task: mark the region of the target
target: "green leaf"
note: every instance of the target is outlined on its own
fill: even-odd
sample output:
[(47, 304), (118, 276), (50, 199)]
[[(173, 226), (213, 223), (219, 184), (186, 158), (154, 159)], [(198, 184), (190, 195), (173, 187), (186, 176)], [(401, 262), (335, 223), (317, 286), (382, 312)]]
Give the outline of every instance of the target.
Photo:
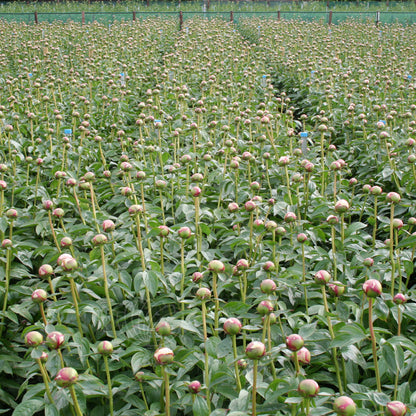
[(45, 412), (45, 416), (59, 416), (59, 412), (55, 405), (51, 404), (52, 403), (47, 403), (44, 410)]
[(397, 368), (397, 366), (395, 358), (395, 353), (394, 349), (389, 343), (385, 343), (382, 347), (382, 356), (386, 362), (390, 370), (394, 373), (396, 372)]
[(209, 415), (209, 411), (206, 400), (204, 400), (201, 396), (197, 395), (195, 395), (195, 399), (192, 407), (193, 413), (196, 416), (207, 416)]
[(143, 367), (148, 366), (152, 363), (152, 356), (151, 352), (148, 351), (143, 348), (139, 348), (140, 351), (134, 354), (131, 360), (131, 365), (133, 374), (135, 374), (139, 369)]
[(365, 334), (356, 334), (340, 333), (336, 335), (336, 337), (332, 341), (330, 345), (331, 348), (339, 348), (354, 344), (359, 342), (366, 338)]
[(41, 399), (31, 399), (21, 403), (17, 406), (12, 414), (12, 416), (31, 416), (38, 412), (43, 408), (45, 404), (45, 400)]
[(239, 316), (242, 314), (247, 313), (251, 306), (239, 301), (231, 301), (233, 302), (229, 302), (222, 307), (222, 309), (227, 315), (232, 316)]

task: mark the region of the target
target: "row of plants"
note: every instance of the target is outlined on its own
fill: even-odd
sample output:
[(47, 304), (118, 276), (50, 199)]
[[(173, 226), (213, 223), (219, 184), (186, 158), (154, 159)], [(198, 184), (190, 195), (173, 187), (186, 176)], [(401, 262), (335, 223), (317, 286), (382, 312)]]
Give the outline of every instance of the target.
[(173, 415), (364, 415), (385, 414), (397, 416), (416, 411), (415, 381), (414, 290), (416, 152), (413, 60), (414, 28), (397, 25), (374, 27), (352, 21), (332, 28), (316, 23), (245, 20), (237, 27), (219, 20), (190, 20), (179, 33), (175, 22), (153, 19), (112, 25), (45, 24), (26, 26), (3, 23), (0, 93), (0, 233), (2, 266), (0, 270), (0, 399), (4, 414)]
[(29, 12), (71, 12), (78, 11), (101, 12), (153, 11), (157, 12), (182, 10), (199, 12), (203, 10), (216, 12), (239, 11), (251, 12), (272, 11), (302, 11), (319, 12), (328, 10), (353, 12), (360, 11), (398, 11), (403, 12), (416, 11), (416, 7), (413, 1), (321, 1), (277, 1), (273, 0), (253, 1), (226, 1), (222, 0), (205, 2), (201, 1), (158, 1), (136, 0), (115, 1), (111, 2), (105, 1), (69, 1), (50, 2), (46, 1), (26, 2), (13, 1), (0, 4), (0, 11), (4, 13)]

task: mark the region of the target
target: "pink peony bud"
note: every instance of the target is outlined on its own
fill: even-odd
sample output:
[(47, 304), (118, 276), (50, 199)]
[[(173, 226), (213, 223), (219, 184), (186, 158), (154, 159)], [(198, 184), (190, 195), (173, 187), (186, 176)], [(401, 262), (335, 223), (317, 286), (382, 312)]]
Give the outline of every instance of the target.
[(156, 332), (161, 336), (166, 337), (164, 336), (169, 336), (171, 333), (171, 328), (169, 323), (165, 321), (160, 321), (155, 328)]
[(31, 297), (32, 301), (36, 303), (42, 303), (46, 301), (47, 299), (47, 293), (45, 290), (41, 289), (37, 289), (32, 293)]
[(236, 335), (240, 333), (242, 326), (241, 322), (236, 318), (229, 318), (224, 322), (223, 327), (224, 331), (229, 335)]
[(42, 334), (37, 331), (29, 331), (25, 336), (25, 342), (26, 346), (31, 347), (36, 347), (42, 344), (43, 340), (43, 338)]
[(202, 287), (201, 289), (200, 287), (196, 293), (196, 297), (200, 300), (205, 300), (210, 298), (211, 296), (211, 292), (208, 288)]
[(201, 383), (198, 381), (193, 381), (189, 383), (187, 387), (188, 387), (188, 391), (193, 394), (196, 394), (200, 392), (201, 388)]
[(78, 375), (77, 371), (73, 368), (69, 367), (65, 367), (60, 370), (55, 378), (56, 384), (60, 387), (67, 387), (71, 386), (76, 383), (78, 379)]
[(42, 264), (44, 265), (41, 265), (38, 271), (39, 276), (41, 277), (45, 277), (53, 275), (54, 271), (51, 265), (47, 264)]
[(217, 260), (212, 260), (208, 265), (208, 269), (212, 272), (216, 273), (220, 273), (224, 272), (225, 268), (225, 266), (221, 261)]
[(46, 338), (46, 343), (49, 348), (54, 349), (58, 349), (62, 346), (65, 341), (65, 337), (62, 333), (57, 331), (53, 331), (48, 334)]
[(297, 218), (295, 213), (293, 212), (287, 212), (284, 217), (284, 221), (288, 223), (292, 223), (296, 221)]
[(401, 198), (399, 194), (395, 192), (389, 192), (386, 196), (386, 198), (387, 202), (392, 203), (399, 203), (401, 200)]
[(317, 382), (311, 379), (304, 379), (299, 383), (298, 388), (298, 392), (304, 397), (315, 397), (319, 392), (320, 387), (319, 386)]
[(351, 416), (355, 415), (356, 409), (356, 405), (352, 399), (346, 396), (339, 396), (334, 402), (334, 410), (338, 415), (343, 416)]
[(187, 239), (187, 238), (191, 237), (192, 233), (190, 228), (188, 227), (181, 227), (178, 231), (178, 233), (179, 237), (183, 239)]
[(381, 295), (382, 293), (382, 286), (380, 282), (378, 280), (374, 279), (368, 279), (363, 285), (363, 290), (366, 295), (370, 298), (374, 298)]
[(330, 273), (328, 271), (324, 270), (320, 270), (314, 275), (314, 279), (316, 283), (323, 285), (325, 285), (330, 282), (331, 277)]
[(271, 301), (269, 300), (262, 300), (257, 307), (257, 312), (261, 315), (267, 315), (271, 313), (274, 309), (274, 307)]
[(345, 291), (345, 287), (342, 283), (338, 281), (334, 281), (333, 283), (329, 283), (328, 286), (329, 293), (333, 296), (338, 297), (342, 296)]
[(261, 291), (266, 294), (271, 294), (276, 290), (277, 286), (275, 282), (273, 280), (269, 279), (266, 279), (261, 282), (260, 287)]
[(407, 409), (406, 405), (399, 401), (393, 401), (386, 404), (386, 415), (391, 416), (403, 416), (407, 413)]
[(342, 199), (338, 201), (337, 202), (335, 205), (335, 211), (338, 213), (344, 213), (349, 210), (350, 206), (347, 200)]
[(293, 334), (286, 337), (286, 346), (292, 351), (296, 351), (300, 350), (303, 346), (304, 345), (304, 341), (302, 337), (300, 335), (296, 334)]
[(115, 225), (113, 221), (111, 220), (104, 220), (102, 224), (103, 231), (106, 232), (110, 232), (115, 230)]
[(98, 353), (102, 355), (108, 355), (112, 354), (113, 350), (113, 346), (111, 342), (107, 341), (103, 341), (98, 344), (97, 349)]
[(162, 348), (157, 349), (155, 353), (154, 354), (154, 358), (158, 364), (162, 365), (166, 365), (172, 363), (174, 358), (174, 354), (172, 350), (171, 349), (166, 347), (162, 347)]
[(405, 295), (401, 293), (397, 293), (394, 297), (393, 300), (395, 304), (401, 305), (407, 302), (407, 299)]
[(247, 357), (250, 359), (257, 360), (264, 356), (266, 352), (266, 348), (264, 344), (261, 342), (257, 341), (253, 341), (247, 345), (245, 352)]
[(309, 350), (305, 347), (301, 347), (296, 353), (298, 358), (299, 363), (302, 365), (306, 365), (310, 364), (311, 359), (311, 355)]

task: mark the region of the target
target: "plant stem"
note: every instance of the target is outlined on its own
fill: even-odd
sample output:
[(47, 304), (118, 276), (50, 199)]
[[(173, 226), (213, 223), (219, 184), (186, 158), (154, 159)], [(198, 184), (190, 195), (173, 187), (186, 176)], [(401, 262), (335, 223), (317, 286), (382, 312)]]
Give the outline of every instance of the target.
[(258, 360), (254, 360), (253, 373), (253, 377), (252, 396), (252, 416), (256, 416), (256, 400), (257, 380), (257, 376), (258, 364)]
[(219, 326), (219, 301), (217, 289), (217, 274), (213, 272), (213, 290), (215, 306), (214, 315), (214, 336), (217, 336), (217, 329)]
[[(327, 300), (325, 285), (321, 285), (321, 289), (324, 305), (325, 313), (327, 317), (328, 327), (329, 332), (330, 334), (331, 340), (335, 340), (335, 337), (330, 316), (329, 315), (329, 310)], [(336, 371), (336, 375), (340, 393), (342, 396), (343, 392), (343, 387), (340, 374), (339, 366), (337, 358), (337, 349), (333, 346), (332, 351), (334, 366)]]
[(234, 366), (236, 379), (237, 385), (237, 392), (240, 392), (241, 388), (242, 388), (241, 383), (238, 365), (237, 358), (237, 350), (236, 339), (236, 335), (233, 335), (232, 338), (233, 351), (234, 361)]
[(204, 345), (204, 349), (205, 363), (204, 372), (206, 391), (206, 395), (207, 405), (210, 412), (211, 410), (210, 396), (209, 387), (209, 360), (207, 348), (207, 332), (206, 315), (207, 313), (205, 300), (202, 300), (202, 319), (203, 323)]
[(393, 225), (394, 215), (394, 205), (395, 204), (391, 203), (390, 212), (390, 239), (389, 250), (391, 266), (391, 294), (392, 298), (394, 296), (395, 276), (395, 271), (394, 250), (394, 229)]
[(162, 367), (163, 377), (164, 377), (165, 395), (165, 412), (166, 416), (170, 416), (170, 401), (169, 382), (169, 375), (164, 367)]
[(379, 371), (377, 357), (377, 348), (376, 341), (373, 324), (373, 298), (369, 298), (369, 327), (371, 339), (372, 347), (373, 359), (374, 363), (376, 380), (377, 386), (377, 391), (381, 393), (381, 384)]
[(70, 393), (73, 401), (73, 403), (76, 413), (77, 416), (83, 416), (83, 415), (78, 402), (75, 391), (73, 384), (72, 386), (69, 386)]
[(113, 403), (112, 384), (111, 379), (108, 362), (108, 357), (105, 355), (103, 355), (105, 367), (106, 374), (107, 378), (108, 390), (109, 399), (110, 415), (113, 416)]
[(111, 325), (114, 339), (118, 337), (116, 332), (111, 302), (109, 291), (107, 275), (106, 273), (105, 260), (104, 245), (100, 245), (101, 259), (103, 273), (104, 287), (106, 299), (110, 317)]
[(72, 276), (69, 276), (71, 291), (72, 296), (76, 314), (76, 318), (79, 332), (82, 337), (83, 337), (83, 333), (82, 326), (80, 318), (79, 308), (78, 304), (76, 288), (74, 280)]
[(43, 365), (42, 361), (38, 358), (37, 357), (36, 361), (40, 369), (40, 370), (45, 386), (46, 393), (49, 400), (51, 404), (55, 405), (49, 386), (49, 383), (48, 376)]

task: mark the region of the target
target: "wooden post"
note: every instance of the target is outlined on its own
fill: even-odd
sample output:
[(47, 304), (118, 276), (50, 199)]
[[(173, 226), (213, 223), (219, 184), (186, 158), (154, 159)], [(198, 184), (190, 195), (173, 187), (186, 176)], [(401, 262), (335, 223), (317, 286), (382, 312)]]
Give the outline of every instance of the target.
[(136, 21), (136, 11), (134, 11), (132, 12), (133, 16), (133, 21)]
[(34, 19), (36, 24), (38, 24), (38, 15), (36, 10), (34, 13)]
[(329, 11), (328, 24), (329, 25), (333, 24), (332, 23), (332, 11), (333, 10)]
[(280, 20), (281, 18), (281, 11), (279, 9), (278, 14), (278, 15), (277, 19)]
[(234, 22), (233, 11), (230, 11), (230, 22), (233, 23)]
[(386, 6), (389, 7), (389, 0), (386, 1)]
[(84, 26), (85, 22), (85, 13), (86, 12), (82, 11), (82, 23)]
[(181, 10), (179, 13), (179, 22), (180, 30), (182, 30), (183, 26), (183, 14)]
[(210, 0), (207, 0), (207, 10), (209, 10), (210, 6)]
[(147, 0), (146, 3), (147, 7), (151, 6), (150, 5), (150, 4), (149, 0)]

